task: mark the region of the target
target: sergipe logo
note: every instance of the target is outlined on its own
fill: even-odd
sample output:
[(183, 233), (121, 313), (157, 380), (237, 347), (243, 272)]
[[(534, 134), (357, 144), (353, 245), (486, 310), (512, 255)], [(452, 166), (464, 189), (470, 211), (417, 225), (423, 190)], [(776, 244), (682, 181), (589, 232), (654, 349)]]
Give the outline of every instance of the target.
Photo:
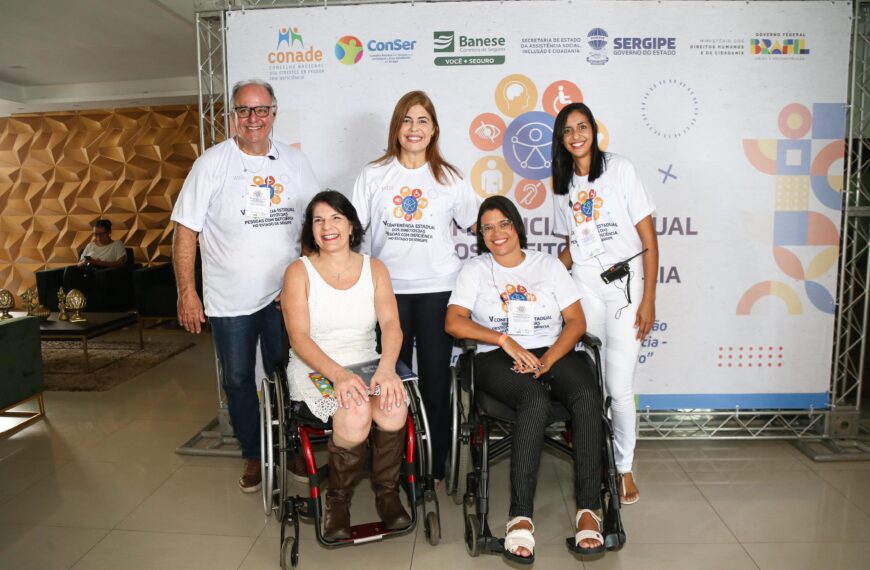
[(345, 65), (353, 65), (361, 61), (364, 53), (362, 42), (358, 37), (347, 35), (342, 37), (336, 42), (335, 49), (335, 55), (339, 62)]
[(434, 51), (443, 53), (455, 51), (455, 32), (451, 31), (436, 31), (433, 35), (433, 39)]

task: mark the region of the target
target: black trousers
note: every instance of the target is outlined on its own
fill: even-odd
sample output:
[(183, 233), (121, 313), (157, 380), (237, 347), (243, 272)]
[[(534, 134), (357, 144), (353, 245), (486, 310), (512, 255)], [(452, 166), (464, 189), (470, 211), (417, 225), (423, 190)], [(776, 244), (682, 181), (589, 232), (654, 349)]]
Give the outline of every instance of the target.
[(73, 289), (77, 289), (86, 295), (94, 288), (94, 271), (92, 267), (74, 265), (66, 267), (63, 274), (63, 286), (66, 293)]
[[(544, 434), (551, 408), (551, 398), (565, 406), (570, 413), (573, 433), (574, 469), (574, 489), (576, 508), (599, 509), (600, 504), (601, 466), (603, 437), (602, 416), (602, 398), (592, 366), (586, 354), (571, 352), (555, 363), (547, 374), (540, 379), (534, 379), (532, 375), (512, 372), (513, 360), (502, 348), (479, 354), (475, 358), (475, 388), (485, 392), (517, 412), (513, 430), (513, 441), (510, 470), (511, 490), (510, 516), (533, 516), (535, 493)], [(548, 348), (540, 348), (529, 351), (540, 357)]]
[(451, 291), (432, 293), (396, 295), (403, 338), (400, 359), (411, 369), (413, 350), (416, 344), (419, 382), (419, 387), (428, 418), (433, 455), (433, 475), (435, 479), (443, 479), (445, 475), (445, 466), (451, 438), (451, 413), (449, 408), (450, 368), (453, 340), (444, 330), (447, 305)]

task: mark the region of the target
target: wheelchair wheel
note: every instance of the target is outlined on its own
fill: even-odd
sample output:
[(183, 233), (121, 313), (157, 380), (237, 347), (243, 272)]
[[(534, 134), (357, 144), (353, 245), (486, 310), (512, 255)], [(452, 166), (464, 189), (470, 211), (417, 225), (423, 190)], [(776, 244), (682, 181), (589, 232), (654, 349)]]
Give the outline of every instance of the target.
[(479, 556), (480, 552), (479, 522), (477, 516), (474, 514), (467, 514), (465, 520), (465, 543), (467, 552), (471, 557), (475, 557)]
[(273, 401), (271, 382), (267, 379), (262, 386), (263, 397), (260, 403), (260, 441), (262, 462), (261, 467), (262, 471), (261, 476), (262, 482), (261, 491), (264, 513), (269, 517), (273, 511), (274, 471), (273, 467), (274, 461), (274, 440)]
[(431, 511), (427, 513), (424, 525), (425, 534), (430, 545), (435, 546), (440, 542), (441, 534), (440, 521), (436, 512)]
[(298, 546), (294, 538), (295, 537), (286, 537), (282, 543), (281, 547), (280, 562), (282, 570), (289, 570), (296, 567), (298, 564)]
[(452, 415), (451, 420), (451, 430), (452, 436), (445, 483), (445, 490), (447, 494), (455, 497), (457, 492), (458, 468), (458, 457), (460, 446), (460, 437), (461, 421), (458, 396), (460, 390), (457, 366), (452, 366), (451, 371), (450, 397), (449, 402)]
[(266, 379), (263, 384), (263, 398), (261, 402), (261, 446), (262, 468), (262, 484), (261, 491), (264, 511), (267, 516), (274, 514), (279, 521), (283, 519), (287, 476), (286, 472), (285, 435), (283, 395), (280, 375), (276, 375), (271, 379)]
[(287, 461), (288, 439), (287, 407), (289, 401), (286, 395), (286, 385), (284, 375), (275, 374), (275, 391), (276, 399), (275, 406), (277, 413), (277, 440), (274, 445), (277, 458), (275, 483), (277, 487), (275, 498), (277, 502), (276, 516), (279, 521), (283, 520), (285, 515), (285, 509), (289, 483), (288, 478), (288, 466)]

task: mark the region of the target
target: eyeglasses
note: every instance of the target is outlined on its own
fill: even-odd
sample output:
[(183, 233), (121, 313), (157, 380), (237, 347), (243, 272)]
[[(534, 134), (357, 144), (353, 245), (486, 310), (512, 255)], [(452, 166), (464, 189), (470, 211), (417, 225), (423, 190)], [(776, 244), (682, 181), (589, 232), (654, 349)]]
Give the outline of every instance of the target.
[(509, 219), (506, 218), (494, 224), (488, 224), (480, 226), (480, 233), (483, 235), (487, 235), (493, 232), (496, 228), (502, 231), (506, 231), (513, 226), (513, 222)]
[(234, 108), (233, 111), (241, 118), (249, 118), (252, 112), (258, 117), (262, 118), (268, 116), (271, 110), (275, 109), (277, 105), (272, 105), (268, 106), (256, 106), (252, 107), (246, 106), (239, 106)]

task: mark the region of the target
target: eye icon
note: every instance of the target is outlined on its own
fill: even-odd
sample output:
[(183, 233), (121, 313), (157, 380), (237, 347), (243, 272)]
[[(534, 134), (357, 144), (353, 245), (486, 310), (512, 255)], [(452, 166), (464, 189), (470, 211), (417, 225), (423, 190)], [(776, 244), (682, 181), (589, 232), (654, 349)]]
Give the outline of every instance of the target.
[(473, 133), (482, 139), (486, 139), (494, 143), (501, 134), (501, 130), (495, 125), (481, 120), (479, 125)]

